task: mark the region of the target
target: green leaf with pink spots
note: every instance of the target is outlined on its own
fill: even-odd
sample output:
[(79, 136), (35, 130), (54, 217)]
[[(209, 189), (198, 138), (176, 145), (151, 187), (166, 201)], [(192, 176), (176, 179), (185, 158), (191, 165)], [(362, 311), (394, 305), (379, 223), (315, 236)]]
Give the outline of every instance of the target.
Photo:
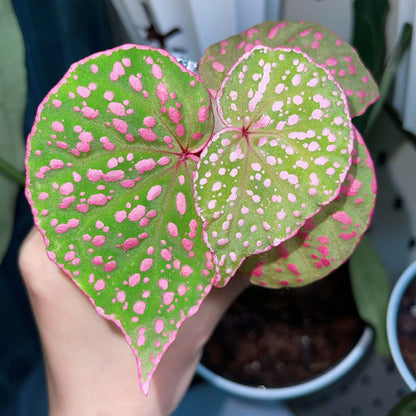
[(304, 224), (295, 236), (267, 252), (262, 254), (250, 257), (241, 265), (240, 273), (247, 275), (252, 283), (274, 288), (279, 288), (287, 286), (299, 286), (307, 284), (324, 277), (342, 264), (352, 253), (369, 225), (373, 212), (377, 187), (372, 160), (360, 134), (355, 129), (355, 136), (352, 166), (341, 188), (341, 192), (337, 198)]
[(364, 66), (355, 50), (346, 42), (330, 30), (315, 23), (305, 22), (265, 22), (248, 29), (240, 34), (231, 37), (209, 47), (200, 62), (199, 67), (201, 78), (214, 97), (219, 89), (224, 78), (231, 67), (243, 54), (249, 51), (256, 45), (263, 45), (271, 47), (290, 47), (305, 52), (317, 63), (326, 67), (345, 91), (350, 108), (350, 112), (353, 117), (364, 113), (367, 107), (375, 101), (379, 95), (378, 87), (370, 73)]
[(257, 46), (239, 60), (226, 78), (217, 96), (218, 111), (226, 127), (215, 135), (202, 154), (195, 183), (196, 189), (198, 210), (205, 224), (206, 239), (216, 255), (215, 259), (218, 270), (216, 285), (224, 285), (247, 256), (266, 251), (293, 236), (306, 220), (314, 215), (337, 196), (350, 166), (353, 134), (344, 92), (323, 67), (315, 65), (304, 53), (286, 49), (272, 49)]
[(94, 55), (72, 66), (60, 83), (51, 91), (40, 106), (27, 148), (27, 194), (38, 227), (44, 236), (49, 255), (75, 282), (90, 299), (99, 314), (113, 321), (121, 328), (137, 359), (142, 389), (147, 393), (152, 374), (183, 321), (195, 312), (210, 289), (213, 270), (211, 255), (202, 238), (202, 224), (195, 211), (192, 179), (200, 150), (212, 133), (213, 119), (209, 95), (195, 74), (190, 73), (164, 51), (132, 45), (125, 46)]

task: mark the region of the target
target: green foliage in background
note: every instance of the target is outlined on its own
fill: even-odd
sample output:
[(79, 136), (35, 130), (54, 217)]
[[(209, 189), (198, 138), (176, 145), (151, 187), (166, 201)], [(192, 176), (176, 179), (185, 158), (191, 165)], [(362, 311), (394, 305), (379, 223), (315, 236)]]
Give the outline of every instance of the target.
[(390, 412), (388, 416), (415, 416), (416, 414), (416, 392), (414, 392), (404, 397)]
[(388, 301), (390, 293), (390, 289), (386, 272), (381, 259), (368, 238), (364, 237), (361, 242), (350, 259), (349, 264), (353, 294), (356, 302), (357, 308), (362, 319), (372, 326), (375, 330), (376, 334), (375, 347), (377, 352), (384, 357), (390, 357), (390, 352), (387, 338), (386, 325), (386, 317)]
[(389, 4), (388, 0), (355, 0), (353, 6), (354, 10), (353, 35), (353, 43), (365, 65), (373, 75), (376, 81), (379, 82), (383, 73), (386, 52), (385, 29), (386, 21), (389, 9)]
[[(23, 176), (18, 173), (23, 170), (24, 151), (23, 134), (23, 122), (26, 103), (27, 85), (24, 44), (21, 32), (10, 0), (0, 0), (0, 7), (0, 123), (1, 127), (0, 138), (0, 171), (13, 172), (7, 176), (0, 174), (0, 189), (1, 193), (0, 204), (0, 264), (4, 256), (8, 246), (13, 227), (13, 219), (16, 196), (19, 188), (19, 181), (22, 185)], [(13, 168), (18, 166), (18, 172)]]

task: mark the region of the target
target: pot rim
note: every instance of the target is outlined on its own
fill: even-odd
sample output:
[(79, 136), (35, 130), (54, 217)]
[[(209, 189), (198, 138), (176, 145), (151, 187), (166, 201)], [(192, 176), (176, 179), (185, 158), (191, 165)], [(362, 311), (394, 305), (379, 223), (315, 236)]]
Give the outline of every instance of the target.
[(409, 265), (398, 279), (391, 294), (388, 306), (387, 315), (387, 332), (388, 340), (393, 359), (398, 370), (405, 382), (412, 391), (416, 391), (416, 380), (414, 375), (410, 371), (404, 360), (399, 344), (397, 330), (397, 323), (398, 313), (402, 297), (411, 281), (416, 277), (416, 261), (415, 261)]
[(357, 343), (349, 353), (337, 364), (320, 375), (310, 380), (286, 387), (276, 388), (267, 388), (263, 386), (254, 387), (241, 384), (227, 379), (218, 375), (200, 363), (197, 368), (197, 373), (203, 378), (222, 390), (247, 398), (253, 399), (272, 400), (286, 400), (303, 396), (313, 393), (331, 384), (341, 378), (350, 370), (362, 359), (369, 347), (373, 339), (373, 330), (368, 326), (364, 328), (362, 334)]

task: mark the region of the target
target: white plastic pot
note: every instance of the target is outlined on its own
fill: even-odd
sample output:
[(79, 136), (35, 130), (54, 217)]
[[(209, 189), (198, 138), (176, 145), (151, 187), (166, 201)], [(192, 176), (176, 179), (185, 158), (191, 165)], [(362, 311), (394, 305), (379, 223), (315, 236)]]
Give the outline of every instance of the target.
[(397, 328), (398, 312), (402, 298), (408, 286), (413, 279), (416, 278), (416, 260), (405, 270), (396, 283), (390, 298), (387, 315), (387, 331), (389, 344), (393, 359), (398, 370), (405, 382), (412, 391), (416, 391), (416, 383), (415, 376), (410, 371), (405, 362), (399, 345)]
[(203, 378), (217, 387), (227, 392), (243, 397), (251, 399), (270, 400), (287, 400), (307, 395), (318, 391), (342, 378), (348, 372), (360, 361), (368, 350), (373, 338), (373, 330), (367, 326), (354, 348), (336, 365), (320, 375), (310, 380), (291, 386), (279, 388), (265, 388), (264, 386), (254, 387), (240, 384), (229, 380), (213, 372), (200, 363), (196, 372)]

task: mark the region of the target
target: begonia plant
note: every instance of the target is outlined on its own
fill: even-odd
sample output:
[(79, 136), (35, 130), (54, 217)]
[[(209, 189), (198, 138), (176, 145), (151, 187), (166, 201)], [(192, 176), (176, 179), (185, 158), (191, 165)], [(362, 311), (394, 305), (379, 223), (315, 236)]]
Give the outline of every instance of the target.
[(224, 286), (239, 270), (257, 284), (275, 288), (305, 284), (324, 277), (347, 259), (357, 245), (371, 218), (376, 190), (373, 166), (363, 140), (350, 119), (362, 113), (378, 96), (377, 86), (351, 46), (327, 29), (313, 23), (285, 22), (266, 22), (210, 47), (200, 63), (200, 76), (188, 71), (166, 51), (138, 45), (126, 45), (90, 56), (74, 64), (41, 103), (27, 146), (27, 196), (50, 258), (66, 273), (89, 299), (100, 315), (118, 324), (136, 357), (142, 391), (148, 392), (152, 374), (186, 318), (196, 313), (212, 286)]

